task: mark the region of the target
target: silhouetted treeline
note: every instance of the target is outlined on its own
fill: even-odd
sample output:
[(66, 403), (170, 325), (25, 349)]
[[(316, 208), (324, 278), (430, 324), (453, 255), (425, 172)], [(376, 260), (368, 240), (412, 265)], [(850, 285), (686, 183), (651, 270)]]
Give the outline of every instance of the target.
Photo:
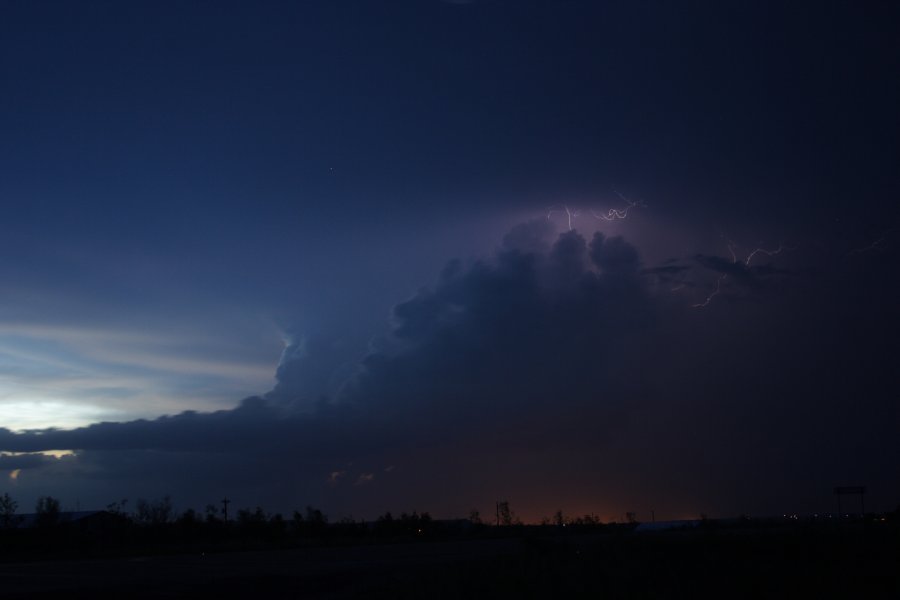
[(396, 517), (389, 512), (370, 522), (346, 517), (332, 523), (324, 512), (311, 505), (286, 515), (268, 512), (260, 507), (239, 509), (228, 515), (214, 504), (208, 504), (202, 512), (190, 507), (178, 514), (169, 496), (153, 500), (140, 499), (130, 505), (127, 499), (109, 504), (105, 510), (69, 512), (62, 511), (58, 500), (48, 496), (39, 499), (32, 513), (20, 512), (18, 503), (6, 493), (0, 496), (0, 559), (7, 560), (76, 555), (80, 556), (178, 552), (211, 552), (246, 549), (331, 544), (349, 544), (432, 539), (477, 534), (487, 527), (465, 520), (453, 521), (434, 521), (427, 512), (402, 513)]
[[(57, 499), (47, 496), (39, 498), (33, 513), (19, 513), (17, 502), (6, 493), (0, 496), (0, 560), (17, 560), (64, 556), (101, 556), (157, 553), (214, 552), (249, 549), (297, 547), (311, 545), (338, 545), (520, 536), (565, 535), (584, 533), (624, 533), (637, 529), (637, 523), (602, 523), (593, 515), (570, 517), (558, 511), (539, 525), (523, 525), (512, 513), (507, 502), (498, 503), (498, 518), (491, 524), (484, 523), (476, 510), (467, 519), (435, 520), (426, 512), (385, 513), (373, 521), (357, 520), (347, 517), (333, 522), (319, 509), (309, 506), (288, 515), (267, 512), (261, 507), (238, 509), (230, 515), (214, 504), (208, 504), (202, 512), (189, 508), (178, 514), (169, 496), (153, 500), (138, 499), (130, 512), (127, 499), (112, 503), (100, 511), (63, 512)], [(750, 528), (760, 529), (783, 526), (783, 521), (740, 519), (718, 521), (704, 519), (696, 529), (703, 530)], [(860, 523), (900, 523), (899, 509), (883, 515), (867, 515)], [(810, 524), (789, 522), (791, 526)], [(827, 524), (821, 520), (816, 525)]]

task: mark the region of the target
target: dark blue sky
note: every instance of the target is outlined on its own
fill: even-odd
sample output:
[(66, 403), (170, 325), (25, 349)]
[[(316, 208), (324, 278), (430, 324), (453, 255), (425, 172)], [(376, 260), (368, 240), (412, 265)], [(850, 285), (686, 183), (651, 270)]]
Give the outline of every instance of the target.
[[(884, 508), (900, 503), (900, 490), (886, 473), (899, 448), (883, 428), (898, 424), (896, 378), (884, 369), (897, 350), (892, 319), (897, 299), (900, 67), (896, 5), (883, 3), (475, 1), (414, 0), (391, 2), (0, 2), (0, 426), (8, 429), (75, 428), (106, 420), (153, 429), (123, 445), (115, 427), (78, 429), (57, 440), (9, 434), (3, 451), (75, 450), (67, 459), (3, 456), (12, 495), (57, 494), (67, 501), (102, 505), (123, 495), (172, 495), (186, 505), (227, 492), (242, 502), (284, 508), (313, 501), (340, 512), (416, 508), (456, 515), (504, 496), (530, 517), (563, 508), (616, 514), (634, 507), (659, 513), (782, 511), (784, 503), (819, 511), (832, 484), (862, 482), (881, 489)], [(646, 203), (613, 222), (594, 218), (631, 202)], [(845, 418), (850, 406), (877, 418), (875, 424)], [(197, 410), (196, 418), (130, 423)], [(564, 212), (553, 206), (578, 211), (570, 234)]]

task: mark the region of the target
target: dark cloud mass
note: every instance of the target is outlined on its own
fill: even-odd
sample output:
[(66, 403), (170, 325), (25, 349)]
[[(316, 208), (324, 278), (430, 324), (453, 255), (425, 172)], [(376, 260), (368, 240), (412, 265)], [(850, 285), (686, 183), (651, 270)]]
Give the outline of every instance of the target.
[(637, 249), (622, 238), (566, 232), (555, 238), (543, 219), (513, 227), (491, 259), (449, 262), (433, 285), (394, 307), (392, 330), (353, 368), (335, 358), (333, 342), (300, 337), (285, 352), (275, 388), (264, 396), (245, 399), (237, 408), (211, 413), (187, 412), (157, 419), (18, 433), (0, 429), (0, 450), (27, 453), (51, 449), (77, 449), (77, 457), (3, 456), (4, 468), (22, 469), (15, 486), (38, 495), (51, 482), (86, 501), (104, 503), (122, 496), (161, 495), (177, 489), (183, 503), (202, 505), (226, 493), (246, 504), (260, 504), (283, 510), (313, 501), (333, 511), (368, 516), (388, 507), (417, 508), (454, 516), (508, 497), (525, 517), (535, 518), (561, 507), (613, 516), (628, 508), (672, 515), (717, 511), (724, 514), (780, 510), (786, 498), (802, 509), (827, 508), (829, 486), (845, 481), (868, 483), (875, 498), (897, 498), (897, 484), (888, 465), (900, 452), (895, 434), (897, 383), (891, 372), (899, 326), (891, 317), (898, 290), (889, 274), (894, 255), (886, 252), (871, 259), (835, 262), (824, 275), (791, 280), (791, 286), (767, 286), (763, 269), (700, 256), (695, 263), (768, 294), (729, 294), (703, 310), (692, 309), (680, 296), (652, 285), (658, 275), (683, 275), (675, 262), (644, 269)]

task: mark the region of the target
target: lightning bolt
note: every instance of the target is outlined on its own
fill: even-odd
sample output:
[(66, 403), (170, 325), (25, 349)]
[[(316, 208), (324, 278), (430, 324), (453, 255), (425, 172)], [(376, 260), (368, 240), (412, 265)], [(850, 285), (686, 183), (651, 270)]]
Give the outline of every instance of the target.
[[(691, 308), (704, 308), (709, 305), (712, 299), (720, 293), (721, 289), (721, 283), (727, 278), (727, 274), (720, 274), (716, 281), (715, 289), (710, 293), (702, 303), (693, 304)], [(735, 244), (729, 240), (727, 246), (732, 258), (732, 264), (736, 264), (738, 259), (735, 250)]]
[(580, 214), (578, 210), (573, 211), (566, 205), (561, 206), (563, 207), (555, 206), (549, 208), (547, 214), (547, 219), (550, 220), (554, 212), (565, 212), (567, 217), (568, 225), (568, 230), (572, 231), (573, 227), (573, 219), (578, 217)]
[(561, 208), (557, 206), (552, 206), (547, 209), (547, 220), (549, 221), (555, 212), (566, 212), (566, 218), (569, 222), (569, 231), (572, 231), (572, 219), (576, 219), (580, 215), (579, 211), (575, 210), (571, 210), (568, 206), (564, 204)]
[(615, 192), (626, 204), (625, 208), (621, 209), (610, 209), (604, 214), (591, 210), (590, 212), (592, 216), (599, 220), (612, 221), (626, 218), (630, 209), (634, 207), (646, 207), (646, 204), (642, 201), (632, 201), (628, 199), (616, 190)]
[(745, 261), (745, 265), (749, 267), (754, 256), (761, 253), (770, 256), (770, 257), (778, 254), (782, 252), (785, 248), (783, 244), (779, 244), (778, 248), (774, 250), (768, 250), (760, 247), (755, 249), (746, 257)]
[(882, 232), (870, 243), (861, 247), (852, 249), (847, 253), (847, 257), (866, 253), (877, 250), (879, 250), (883, 247), (888, 245), (895, 241), (894, 235), (900, 228), (899, 226), (895, 226)]
[[(780, 244), (776, 249), (770, 250), (762, 247), (758, 247), (754, 249), (741, 261), (745, 267), (750, 267), (754, 257), (759, 254), (764, 254), (771, 257), (779, 254), (783, 251), (788, 249), (793, 250), (797, 248), (785, 246), (784, 244)], [(715, 296), (719, 294), (721, 290), (721, 284), (727, 278), (728, 274), (720, 274), (717, 279), (715, 288), (706, 298), (704, 302), (691, 305), (694, 308), (705, 308)], [(732, 259), (732, 264), (738, 264), (738, 256), (735, 250), (737, 246), (734, 242), (725, 238), (724, 234), (719, 235), (727, 240), (727, 246)]]
[[(605, 213), (592, 210), (588, 211), (591, 216), (598, 220), (610, 221), (623, 220), (627, 217), (630, 210), (636, 207), (645, 208), (646, 204), (642, 201), (633, 201), (628, 199), (618, 192), (614, 192), (627, 204), (624, 208), (616, 208), (608, 209)], [(550, 220), (555, 212), (566, 212), (568, 227), (570, 231), (574, 228), (573, 221), (581, 216), (580, 210), (572, 210), (566, 205), (556, 205), (551, 207), (547, 211), (547, 219)]]
[(714, 297), (720, 293), (721, 289), (721, 282), (728, 276), (723, 274), (718, 277), (717, 280), (715, 289), (710, 293), (702, 303), (693, 304), (691, 308), (704, 308), (709, 305), (709, 304)]

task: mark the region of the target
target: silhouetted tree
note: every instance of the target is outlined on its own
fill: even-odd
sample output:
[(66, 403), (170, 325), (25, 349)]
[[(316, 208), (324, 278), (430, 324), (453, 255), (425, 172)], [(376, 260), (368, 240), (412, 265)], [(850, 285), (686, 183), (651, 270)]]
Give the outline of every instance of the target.
[(379, 535), (391, 535), (394, 530), (394, 519), (390, 511), (380, 516), (376, 519), (375, 526), (375, 533)]
[(167, 523), (171, 521), (173, 516), (173, 507), (169, 496), (166, 496), (159, 500), (149, 501), (140, 498), (136, 504), (135, 520), (140, 524), (147, 525), (159, 525)]
[(257, 507), (253, 510), (247, 509), (242, 509), (238, 510), (236, 520), (238, 526), (241, 532), (245, 535), (259, 536), (264, 533), (267, 523), (267, 518), (265, 513), (261, 507)]
[(499, 525), (510, 526), (515, 523), (514, 514), (510, 508), (508, 501), (497, 502), (497, 519)]
[(335, 525), (334, 529), (341, 534), (347, 536), (359, 536), (368, 532), (368, 528), (364, 520), (357, 521), (351, 516), (344, 516)]
[(298, 510), (294, 510), (290, 524), (290, 528), (292, 533), (297, 534), (302, 534), (305, 529), (305, 521), (302, 513)]
[(239, 509), (237, 516), (237, 521), (239, 525), (258, 524), (267, 522), (266, 515), (262, 508), (258, 506), (255, 510), (245, 509)]
[(176, 522), (184, 526), (192, 527), (199, 523), (200, 520), (196, 512), (193, 508), (187, 508), (176, 520)]
[(16, 512), (18, 508), (18, 504), (8, 493), (4, 493), (0, 498), (0, 527), (7, 529), (13, 528), (17, 526), (21, 520), (21, 517), (17, 516)]
[(35, 507), (36, 517), (36, 524), (39, 526), (51, 526), (57, 524), (59, 520), (60, 510), (60, 504), (58, 500), (50, 496), (43, 496), (38, 499)]
[(320, 510), (307, 505), (306, 510), (306, 521), (309, 523), (316, 523), (327, 524), (328, 520), (326, 515)]
[(400, 522), (402, 526), (402, 531), (407, 534), (422, 535), (427, 534), (431, 527), (431, 518), (429, 513), (425, 512), (418, 514), (415, 510), (411, 515), (403, 514), (401, 516)]
[(322, 511), (307, 505), (305, 519), (298, 511), (294, 511), (292, 523), (292, 527), (297, 533), (314, 536), (320, 536), (324, 534), (327, 528), (328, 518)]
[(128, 501), (127, 497), (119, 501), (114, 501), (107, 505), (106, 510), (111, 513), (120, 516), (127, 516), (125, 512), (125, 507)]
[(284, 535), (287, 529), (287, 524), (284, 518), (279, 512), (269, 517), (268, 526), (271, 534), (277, 538), (283, 538)]
[(204, 510), (205, 514), (205, 520), (207, 524), (212, 524), (221, 522), (219, 515), (220, 511), (215, 504), (207, 504)]

